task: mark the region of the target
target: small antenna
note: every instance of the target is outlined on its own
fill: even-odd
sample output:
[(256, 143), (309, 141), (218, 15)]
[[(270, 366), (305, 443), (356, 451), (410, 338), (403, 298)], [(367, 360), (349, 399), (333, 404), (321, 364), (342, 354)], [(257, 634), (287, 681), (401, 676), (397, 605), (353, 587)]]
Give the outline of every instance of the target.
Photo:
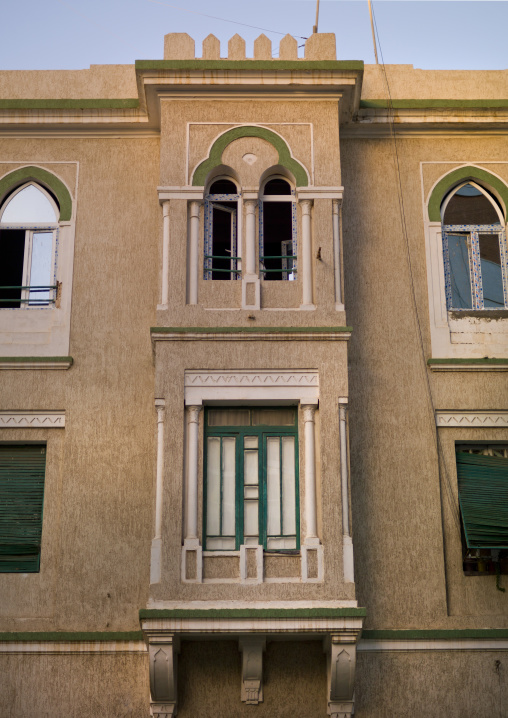
[(372, 11), (371, 0), (368, 0), (368, 2), (370, 18), (372, 33), (374, 49), (374, 52), (376, 64), (379, 64), (378, 59), (376, 41), (374, 28), (373, 17)]
[(319, 10), (319, 6), (320, 0), (317, 0), (316, 15), (316, 19), (315, 24), (313, 27), (313, 33), (317, 33), (318, 31)]

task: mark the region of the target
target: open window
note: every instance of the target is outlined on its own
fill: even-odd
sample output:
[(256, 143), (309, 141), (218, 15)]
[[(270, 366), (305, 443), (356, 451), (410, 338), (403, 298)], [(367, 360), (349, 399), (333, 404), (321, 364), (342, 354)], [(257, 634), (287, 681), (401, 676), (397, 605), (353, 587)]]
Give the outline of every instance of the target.
[(508, 443), (457, 443), (456, 454), (459, 502), (462, 520), (464, 555), (464, 572), (468, 575), (500, 573), (508, 573)]
[(455, 188), (445, 199), (441, 207), (443, 252), (447, 309), (462, 310), (504, 309), (508, 307), (508, 255), (503, 214), (495, 198), (477, 183), (468, 180)]
[(55, 304), (57, 291), (56, 276), (56, 264), (58, 233), (58, 219), (60, 211), (55, 199), (43, 188), (33, 183), (27, 183), (14, 191), (7, 199), (0, 210), (0, 308), (30, 308)]
[(296, 203), (295, 193), (288, 181), (282, 177), (269, 179), (265, 184), (260, 198), (259, 225), (260, 273), (264, 280), (283, 280), (290, 281), (296, 279), (297, 265)]
[(209, 407), (205, 413), (204, 548), (208, 550), (238, 550), (241, 545), (252, 546), (262, 545), (266, 551), (299, 550), (299, 545), (297, 407), (288, 406), (279, 408), (243, 407), (229, 408)]
[(237, 187), (232, 180), (224, 178), (215, 180), (209, 188), (209, 193), (205, 195), (205, 231), (204, 254), (204, 278), (216, 280), (231, 280), (238, 279), (241, 273), (238, 269), (237, 242), (237, 224), (238, 202), (240, 195)]

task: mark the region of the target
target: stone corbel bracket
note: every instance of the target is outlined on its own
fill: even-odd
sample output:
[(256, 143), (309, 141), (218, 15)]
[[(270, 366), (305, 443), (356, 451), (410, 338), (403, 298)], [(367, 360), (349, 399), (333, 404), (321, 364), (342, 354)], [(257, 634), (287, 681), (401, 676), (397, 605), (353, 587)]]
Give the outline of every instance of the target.
[(354, 637), (347, 632), (328, 635), (324, 641), (324, 648), (328, 656), (327, 666), (328, 688), (328, 714), (333, 718), (352, 718), (354, 710), (354, 689), (356, 658), (356, 642)]
[(263, 653), (266, 649), (266, 639), (257, 636), (240, 638), (239, 643), (239, 648), (242, 653), (242, 671), (241, 700), (248, 705), (256, 705), (263, 701)]
[(171, 634), (166, 633), (159, 635), (151, 635), (149, 639), (149, 665), (151, 700), (151, 715), (155, 718), (169, 718), (177, 715), (177, 655), (179, 651), (179, 638)]

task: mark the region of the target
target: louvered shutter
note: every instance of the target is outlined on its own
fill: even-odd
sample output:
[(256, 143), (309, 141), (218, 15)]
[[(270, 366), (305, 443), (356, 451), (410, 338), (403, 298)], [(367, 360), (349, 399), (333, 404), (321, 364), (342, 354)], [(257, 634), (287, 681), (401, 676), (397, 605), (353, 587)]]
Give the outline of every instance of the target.
[(457, 466), (459, 497), (467, 546), (471, 548), (508, 548), (508, 459), (499, 457), (457, 452)]
[(0, 445), (0, 572), (37, 572), (39, 568), (45, 471), (46, 447), (42, 445)]

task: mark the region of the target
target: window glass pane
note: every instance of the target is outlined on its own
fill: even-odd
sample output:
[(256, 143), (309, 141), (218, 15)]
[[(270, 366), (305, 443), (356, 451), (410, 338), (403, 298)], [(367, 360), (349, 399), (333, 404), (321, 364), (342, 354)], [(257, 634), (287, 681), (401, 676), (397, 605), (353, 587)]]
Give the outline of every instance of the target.
[(467, 236), (463, 235), (452, 235), (448, 234), (448, 246), (450, 266), (450, 277), (452, 297), (452, 308), (472, 308), (472, 303), (469, 264), (469, 258), (467, 240)]
[(504, 307), (504, 302), (499, 239), (498, 235), (487, 234), (479, 235), (480, 254), (484, 307)]
[(8, 203), (2, 215), (1, 220), (4, 223), (22, 223), (24, 224), (45, 222), (51, 224), (58, 222), (58, 218), (52, 205), (47, 196), (33, 185), (29, 185), (15, 195)]
[(263, 202), (263, 257), (262, 262), (265, 272), (261, 273), (264, 280), (287, 280), (292, 268), (292, 261), (285, 258), (292, 255), (292, 210), (290, 202)]
[[(51, 266), (53, 239), (53, 232), (40, 233), (33, 233), (32, 244), (32, 254), (30, 274), (30, 287), (47, 287), (52, 284), (51, 277)], [(50, 291), (31, 291), (29, 295), (30, 304), (43, 304), (48, 302), (50, 297)]]
[(234, 437), (224, 437), (222, 441), (223, 443), (223, 461), (222, 472), (223, 476), (222, 487), (222, 535), (235, 535), (235, 449), (236, 441)]
[(233, 537), (216, 537), (212, 538), (207, 538), (206, 546), (207, 550), (235, 550), (236, 546), (236, 539)]
[(212, 202), (212, 257), (212, 279), (229, 280), (235, 277), (229, 270), (233, 269), (232, 256), (233, 258), (233, 244), (234, 224), (236, 220), (236, 214), (237, 202)]
[(256, 436), (246, 436), (244, 439), (244, 448), (247, 449), (257, 449), (258, 447), (258, 437)]
[(268, 537), (267, 540), (267, 550), (288, 550), (297, 548), (296, 541), (295, 537), (274, 538)]
[(295, 489), (295, 444), (294, 437), (284, 436), (282, 439), (282, 501), (283, 529), (281, 533), (288, 535), (296, 534), (296, 512)]
[(207, 511), (206, 515), (207, 535), (220, 535), (220, 438), (216, 437), (210, 437), (207, 441)]
[(240, 409), (210, 409), (208, 412), (208, 426), (250, 426), (250, 410), (238, 408)]
[[(0, 256), (1, 256), (0, 269), (0, 308), (20, 308), (21, 288), (23, 281), (23, 268), (26, 230), (2, 230), (0, 233)], [(17, 287), (17, 289), (8, 289), (4, 287)]]
[(494, 200), (490, 201), (487, 197), (476, 188), (468, 184), (458, 190), (450, 200), (446, 208), (443, 220), (444, 224), (452, 225), (463, 224), (494, 224), (500, 221), (498, 214), (493, 204)]
[(258, 536), (259, 529), (258, 528), (258, 501), (252, 500), (246, 500), (244, 503), (244, 536)]
[(267, 479), (267, 535), (280, 535), (281, 531), (280, 510), (280, 450), (279, 445), (280, 441), (279, 437), (267, 437), (266, 443)]
[(295, 422), (295, 411), (293, 407), (286, 407), (288, 408), (270, 409), (252, 409), (252, 425), (255, 426), (259, 425), (278, 426), (293, 426)]
[(258, 484), (258, 450), (246, 450), (244, 453), (244, 484), (254, 485)]

